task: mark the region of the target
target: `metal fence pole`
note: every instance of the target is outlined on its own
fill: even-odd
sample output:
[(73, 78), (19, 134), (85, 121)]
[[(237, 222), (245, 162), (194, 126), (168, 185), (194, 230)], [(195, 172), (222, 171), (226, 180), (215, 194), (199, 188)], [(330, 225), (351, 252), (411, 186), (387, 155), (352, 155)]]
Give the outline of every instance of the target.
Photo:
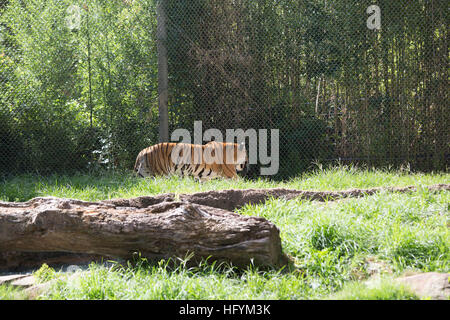
[(159, 0), (157, 6), (157, 41), (158, 63), (158, 94), (159, 116), (159, 142), (169, 142), (168, 117), (168, 68), (167, 45), (167, 27), (166, 4), (166, 0)]

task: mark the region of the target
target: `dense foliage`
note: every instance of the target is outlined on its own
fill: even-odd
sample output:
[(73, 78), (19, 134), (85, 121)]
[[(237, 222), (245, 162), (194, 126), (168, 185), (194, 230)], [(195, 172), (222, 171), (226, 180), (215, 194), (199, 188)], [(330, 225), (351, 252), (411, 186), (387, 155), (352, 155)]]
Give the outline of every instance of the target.
[(83, 169), (101, 163), (109, 167), (128, 167), (140, 150), (156, 140), (157, 118), (152, 116), (156, 95), (156, 51), (153, 33), (157, 25), (153, 1), (140, 1), (131, 5), (121, 1), (90, 1), (88, 5), (80, 1), (27, 1), (11, 0), (1, 13), (2, 36), (0, 64), (1, 134), (1, 145), (8, 153), (6, 158), (0, 165), (22, 170), (35, 169), (46, 172), (58, 170)]
[[(193, 120), (203, 120), (203, 128), (280, 129), (280, 177), (306, 169), (315, 159), (323, 162), (333, 159), (379, 165), (410, 163), (414, 169), (445, 169), (450, 153), (447, 106), (448, 96), (448, 3), (443, 0), (366, 0), (362, 1), (290, 0), (167, 0), (170, 129), (180, 128), (193, 129)], [(109, 0), (34, 0), (30, 1), (10, 0), (0, 2), (0, 147), (2, 151), (0, 172), (33, 171), (48, 172), (86, 169), (101, 165), (110, 168), (131, 168), (138, 150), (158, 141), (156, 21), (156, 0)], [(381, 8), (381, 30), (367, 28), (367, 8), (374, 3)]]

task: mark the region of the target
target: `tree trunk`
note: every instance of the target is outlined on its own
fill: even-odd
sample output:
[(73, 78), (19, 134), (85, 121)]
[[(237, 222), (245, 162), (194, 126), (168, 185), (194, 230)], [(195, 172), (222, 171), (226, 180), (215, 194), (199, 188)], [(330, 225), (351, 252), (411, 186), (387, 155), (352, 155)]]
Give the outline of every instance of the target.
[(168, 115), (168, 63), (167, 40), (167, 25), (166, 4), (166, 0), (159, 0), (157, 6), (157, 41), (158, 63), (158, 93), (159, 115), (159, 142), (169, 142)]

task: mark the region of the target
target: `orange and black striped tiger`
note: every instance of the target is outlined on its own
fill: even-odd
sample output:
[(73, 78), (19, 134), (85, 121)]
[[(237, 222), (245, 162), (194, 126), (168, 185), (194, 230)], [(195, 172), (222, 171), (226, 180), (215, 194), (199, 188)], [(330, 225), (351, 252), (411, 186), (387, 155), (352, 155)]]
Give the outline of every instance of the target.
[(237, 178), (237, 172), (244, 173), (248, 168), (248, 157), (244, 144), (228, 143), (221, 143), (213, 141), (203, 145), (198, 145), (182, 143), (161, 143), (142, 150), (138, 155), (135, 164), (134, 169), (138, 176), (142, 177), (174, 174), (184, 176), (189, 175), (201, 180), (207, 180), (219, 177), (230, 178)]

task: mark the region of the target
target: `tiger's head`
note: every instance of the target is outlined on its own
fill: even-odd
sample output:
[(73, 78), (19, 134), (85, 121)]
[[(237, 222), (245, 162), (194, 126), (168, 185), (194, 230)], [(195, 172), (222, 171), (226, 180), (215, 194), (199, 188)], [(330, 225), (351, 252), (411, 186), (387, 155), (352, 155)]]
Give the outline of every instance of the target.
[(147, 149), (143, 149), (138, 155), (134, 166), (134, 171), (137, 176), (143, 178), (151, 175), (151, 171), (147, 164), (146, 158), (149, 151)]
[(237, 157), (236, 166), (236, 170), (239, 175), (244, 176), (248, 173), (249, 167), (249, 163), (248, 156), (246, 151), (245, 144), (244, 142), (243, 142), (238, 145), (237, 144), (236, 159)]

